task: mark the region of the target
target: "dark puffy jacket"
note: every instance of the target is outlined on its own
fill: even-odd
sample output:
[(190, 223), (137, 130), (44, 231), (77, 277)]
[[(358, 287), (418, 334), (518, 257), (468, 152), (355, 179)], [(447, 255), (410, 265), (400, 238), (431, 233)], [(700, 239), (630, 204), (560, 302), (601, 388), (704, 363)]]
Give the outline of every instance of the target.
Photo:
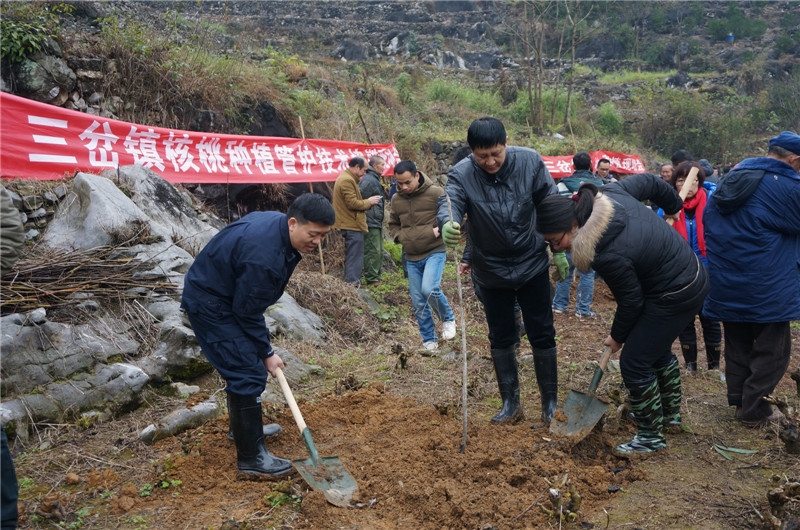
[[(546, 196), (558, 193), (556, 186), (538, 153), (530, 148), (508, 147), (503, 165), (495, 175), (490, 175), (480, 168), (471, 154), (450, 170), (445, 191), (451, 200), (454, 219), (460, 222), (466, 213), (469, 217), (468, 230), (472, 245), (472, 265), (476, 283), (481, 287), (496, 288), (511, 288), (518, 287), (549, 268), (549, 258), (543, 237), (535, 231), (536, 217), (536, 206)], [(446, 200), (443, 195), (440, 199), (437, 220), (440, 227), (450, 219)]]
[(704, 311), (709, 318), (726, 322), (745, 322), (766, 323), (785, 322), (800, 318), (800, 175), (788, 164), (770, 157), (745, 159), (723, 179), (704, 210), (704, 223), (708, 265), (712, 280)]
[(673, 302), (680, 302), (681, 293), (690, 298), (698, 295), (696, 289), (685, 289), (698, 276), (698, 268), (702, 266), (687, 242), (671, 227), (640, 201), (651, 199), (671, 215), (682, 209), (682, 202), (677, 192), (668, 184), (652, 174), (640, 174), (604, 186), (596, 198), (591, 216), (573, 239), (571, 257), (578, 270), (594, 269), (605, 281), (613, 293), (618, 305), (610, 335), (619, 343), (624, 343), (634, 325), (640, 317), (646, 301), (656, 301), (668, 295)]
[(381, 184), (380, 175), (376, 172), (372, 166), (369, 166), (366, 173), (361, 179), (359, 183), (359, 189), (363, 198), (368, 198), (377, 195), (381, 197), (380, 202), (366, 211), (366, 222), (368, 228), (382, 228), (384, 219), (385, 197), (385, 190)]
[[(181, 306), (188, 312), (196, 311), (203, 305), (209, 304), (219, 308), (220, 312), (232, 314), (244, 334), (264, 348), (258, 353), (262, 358), (271, 352), (269, 332), (265, 324), (263, 312), (280, 298), (301, 256), (291, 245), (286, 215), (279, 212), (253, 212), (224, 228), (200, 252), (185, 276)], [(210, 341), (232, 338), (228, 329), (205, 330), (206, 339)]]

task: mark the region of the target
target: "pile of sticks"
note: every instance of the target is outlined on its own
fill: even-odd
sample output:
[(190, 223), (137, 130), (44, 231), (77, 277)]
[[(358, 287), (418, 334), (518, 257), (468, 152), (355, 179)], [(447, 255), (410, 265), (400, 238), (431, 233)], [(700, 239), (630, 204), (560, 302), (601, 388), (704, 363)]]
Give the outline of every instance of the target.
[(132, 288), (141, 287), (157, 292), (168, 292), (176, 290), (176, 286), (167, 282), (159, 282), (134, 276), (138, 269), (143, 268), (144, 262), (128, 256), (117, 247), (106, 246), (88, 250), (52, 250), (32, 252), (17, 262), (12, 270), (0, 280), (0, 312), (4, 315), (39, 308), (62, 309), (86, 300), (75, 293), (90, 293), (95, 300), (119, 300), (125, 297), (125, 292)]

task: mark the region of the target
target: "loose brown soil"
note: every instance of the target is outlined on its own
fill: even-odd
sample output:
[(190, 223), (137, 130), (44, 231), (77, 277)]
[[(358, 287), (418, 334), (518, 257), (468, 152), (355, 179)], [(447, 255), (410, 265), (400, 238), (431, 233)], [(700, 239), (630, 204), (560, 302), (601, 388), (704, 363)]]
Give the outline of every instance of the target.
[[(482, 312), (468, 283), (464, 289), (469, 350), (469, 441), (463, 454), (459, 451), (462, 435), (460, 333), (439, 358), (419, 355), (420, 341), (405, 290), (386, 286), (372, 291), (394, 310), (390, 319), (360, 317), (343, 337), (332, 323), (327, 346), (282, 343), (305, 361), (322, 365), (327, 375), (294, 390), (321, 457), (338, 457), (360, 486), (352, 508), (335, 508), (294, 473), (284, 480), (256, 482), (236, 481), (235, 450), (227, 438), (227, 415), (149, 448), (138, 441), (135, 433), (158, 417), (185, 404), (187, 400), (150, 393), (145, 407), (112, 421), (82, 430), (73, 424), (41, 429), (31, 442), (15, 444), (17, 471), (21, 481), (21, 528), (51, 527), (61, 522), (74, 528), (558, 528), (559, 520), (542, 509), (553, 507), (547, 488), (565, 478), (569, 482), (559, 490), (566, 496), (570, 483), (583, 500), (576, 520), (562, 525), (602, 528), (762, 528), (769, 511), (765, 498), (771, 474), (800, 477), (800, 460), (786, 453), (773, 428), (749, 430), (737, 424), (725, 400), (725, 386), (716, 370), (684, 376), (684, 433), (668, 436), (669, 450), (640, 463), (613, 458), (610, 449), (634, 434), (626, 413), (612, 406), (600, 426), (575, 448), (551, 435), (539, 420), (539, 399), (528, 344), (523, 340), (520, 369), (526, 419), (515, 425), (493, 426), (488, 421), (499, 405)], [(585, 321), (567, 313), (556, 316), (562, 403), (569, 389), (586, 390), (594, 368), (584, 361), (599, 358), (615, 305), (605, 285), (598, 281), (594, 306), (600, 318)], [(267, 441), (269, 450), (292, 460), (309, 457), (288, 408), (267, 403), (264, 420), (280, 423), (285, 432)], [(319, 296), (321, 280), (332, 293), (320, 314), (338, 313), (336, 289), (345, 289), (338, 280), (305, 272), (306, 296)], [(600, 383), (598, 396), (619, 395), (620, 374), (609, 370)], [(799, 401), (788, 374), (776, 393), (796, 408)], [(193, 382), (221, 399), (219, 378), (212, 374)], [(447, 268), (444, 290), (454, 306), (458, 307), (453, 268)], [(758, 450), (755, 454), (728, 453), (730, 461), (715, 450), (713, 445)], [(799, 366), (800, 331), (794, 326), (792, 371)], [(373, 328), (360, 342), (357, 330), (371, 322)]]

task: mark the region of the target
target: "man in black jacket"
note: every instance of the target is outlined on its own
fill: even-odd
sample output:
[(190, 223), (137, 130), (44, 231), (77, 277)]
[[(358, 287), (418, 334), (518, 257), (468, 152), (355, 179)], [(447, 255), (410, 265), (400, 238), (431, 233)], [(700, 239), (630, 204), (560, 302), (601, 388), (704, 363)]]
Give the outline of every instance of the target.
[(384, 218), (385, 196), (385, 191), (381, 181), (381, 176), (384, 170), (385, 162), (381, 156), (375, 155), (370, 158), (369, 165), (365, 174), (359, 182), (359, 189), (362, 197), (380, 196), (379, 202), (366, 211), (367, 231), (364, 236), (364, 275), (367, 285), (374, 285), (380, 283), (383, 252), (383, 237), (382, 230)]
[[(549, 258), (544, 240), (535, 230), (536, 206), (546, 196), (558, 193), (556, 186), (538, 153), (528, 148), (507, 147), (507, 136), (503, 124), (495, 118), (486, 117), (475, 121), (469, 127), (467, 138), (472, 154), (449, 170), (446, 191), (452, 202), (452, 220), (449, 215), (445, 197), (440, 197), (437, 220), (446, 244), (454, 246), (460, 238), (460, 223), (465, 213), (469, 216), (469, 235), (472, 246), (472, 264), (459, 263), (459, 272), (463, 275), (472, 271), (474, 280), (480, 288), (488, 325), (491, 352), (503, 405), (501, 411), (491, 419), (493, 423), (517, 422), (524, 417), (519, 398), (519, 381), (515, 346), (519, 338), (514, 322), (514, 300), (519, 301), (527, 334), (533, 349), (535, 370), (542, 399), (542, 420), (549, 422), (557, 407), (557, 370), (555, 333), (550, 299)], [(560, 279), (565, 278), (569, 267), (563, 252), (555, 257)]]

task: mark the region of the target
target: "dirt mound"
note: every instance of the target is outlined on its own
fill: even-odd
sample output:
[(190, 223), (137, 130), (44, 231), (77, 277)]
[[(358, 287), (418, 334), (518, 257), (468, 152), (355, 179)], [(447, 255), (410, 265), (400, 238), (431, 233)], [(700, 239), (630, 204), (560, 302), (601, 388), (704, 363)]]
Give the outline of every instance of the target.
[[(309, 491), (298, 475), (280, 484), (235, 481), (235, 448), (226, 438), (227, 418), (221, 418), (177, 440), (167, 441), (159, 448), (187, 456), (172, 456), (157, 465), (155, 484), (179, 484), (180, 495), (174, 487), (156, 487), (151, 495), (138, 502), (135, 512), (170, 513), (165, 523), (178, 522), (187, 527), (206, 527), (213, 522), (251, 520), (267, 516), (277, 502), (275, 491), (282, 491), (302, 509), (295, 524), (299, 527), (314, 528), (348, 527), (359, 528), (480, 527), (486, 523), (503, 528), (520, 528), (543, 525), (548, 517), (536, 504), (548, 504), (546, 479), (567, 474), (587, 507), (612, 497), (608, 486), (622, 486), (645, 475), (608, 454), (610, 441), (596, 434), (570, 451), (558, 446), (544, 429), (532, 430), (527, 422), (512, 426), (491, 426), (482, 421), (473, 421), (469, 428), (469, 443), (465, 454), (460, 454), (461, 422), (451, 416), (442, 416), (436, 409), (417, 405), (413, 400), (393, 396), (373, 387), (339, 396), (329, 395), (300, 405), (322, 456), (338, 456), (359, 484), (358, 508), (346, 509), (330, 506), (319, 492)], [(288, 410), (279, 419), (285, 433), (267, 443), (271, 451), (291, 459), (307, 458), (307, 452)]]

